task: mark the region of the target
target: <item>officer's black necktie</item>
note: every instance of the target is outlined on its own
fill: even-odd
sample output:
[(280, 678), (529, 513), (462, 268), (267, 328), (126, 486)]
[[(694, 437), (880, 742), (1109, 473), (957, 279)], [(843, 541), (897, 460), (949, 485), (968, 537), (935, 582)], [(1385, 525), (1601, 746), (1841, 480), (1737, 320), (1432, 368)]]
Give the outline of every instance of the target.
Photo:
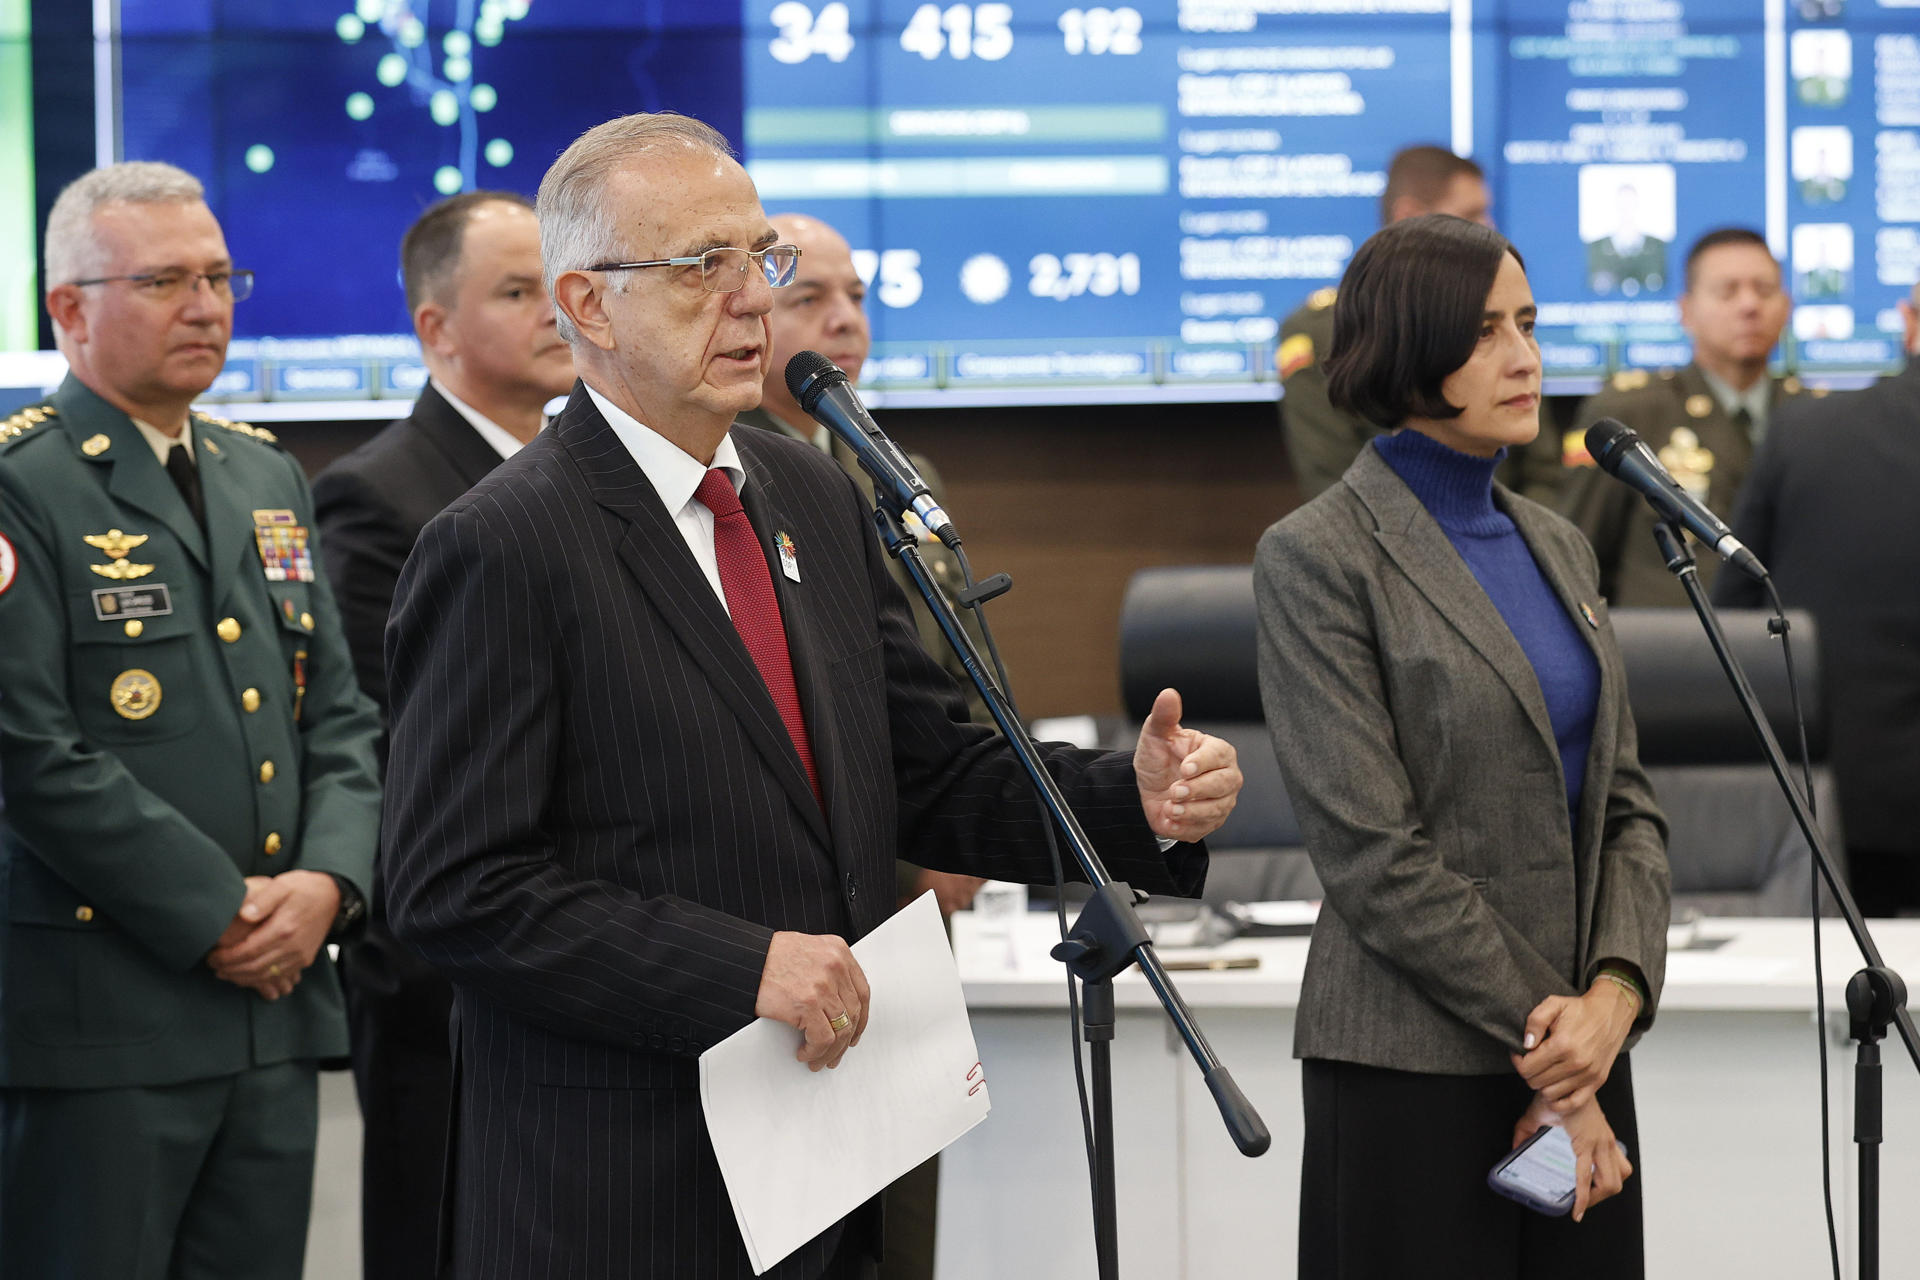
[(187, 447), (181, 443), (176, 443), (169, 449), (165, 469), (184, 499), (198, 524), (204, 524), (204, 506), (201, 486), (196, 467), (190, 457)]

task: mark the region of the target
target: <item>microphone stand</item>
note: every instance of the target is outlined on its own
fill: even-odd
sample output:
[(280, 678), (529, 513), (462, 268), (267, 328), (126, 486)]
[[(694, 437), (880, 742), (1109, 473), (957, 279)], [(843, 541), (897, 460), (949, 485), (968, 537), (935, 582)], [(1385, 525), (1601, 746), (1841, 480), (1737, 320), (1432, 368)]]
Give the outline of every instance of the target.
[[(1069, 933), (1051, 952), (1082, 983), (1083, 1035), (1091, 1049), (1095, 1166), (1093, 1184), (1096, 1253), (1100, 1280), (1118, 1280), (1117, 1213), (1110, 1051), (1116, 1029), (1112, 978), (1137, 963), (1199, 1068), (1237, 1148), (1250, 1158), (1265, 1153), (1272, 1140), (1266, 1126), (1212, 1050), (1156, 954), (1134, 905), (1145, 898), (1125, 883), (1112, 880), (1024, 729), (961, 625), (957, 613), (924, 564), (914, 537), (906, 532), (896, 514), (878, 502), (873, 515), (884, 547), (905, 566), (915, 585), (1074, 854), (1094, 891)], [(998, 594), (990, 584), (976, 599)]]
[(1815, 864), (1834, 899), (1867, 966), (1853, 976), (1847, 988), (1851, 1038), (1857, 1042), (1855, 1132), (1859, 1164), (1861, 1201), (1858, 1212), (1859, 1280), (1877, 1280), (1879, 1273), (1879, 1146), (1881, 1142), (1881, 1085), (1879, 1044), (1890, 1024), (1897, 1030), (1916, 1068), (1920, 1071), (1920, 1037), (1906, 1005), (1906, 986), (1898, 974), (1886, 965), (1855, 902), (1839, 874), (1806, 801), (1793, 782), (1783, 752), (1699, 582), (1696, 562), (1677, 523), (1664, 519), (1655, 523), (1654, 535), (1667, 566), (1685, 589), (1814, 857)]

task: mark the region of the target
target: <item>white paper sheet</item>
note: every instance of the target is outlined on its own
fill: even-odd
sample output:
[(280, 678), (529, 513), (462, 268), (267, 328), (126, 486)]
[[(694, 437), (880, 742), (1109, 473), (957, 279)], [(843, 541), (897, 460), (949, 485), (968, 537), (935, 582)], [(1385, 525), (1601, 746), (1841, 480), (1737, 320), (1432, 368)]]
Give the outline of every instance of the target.
[(811, 1071), (793, 1057), (802, 1039), (794, 1028), (762, 1018), (706, 1051), (700, 1058), (700, 1084), (706, 1123), (755, 1274), (760, 1275), (901, 1176), (956, 1140), (986, 1117), (990, 1103), (956, 968), (933, 896), (928, 892), (852, 947), (871, 989), (870, 1018), (862, 1039), (834, 1070)]

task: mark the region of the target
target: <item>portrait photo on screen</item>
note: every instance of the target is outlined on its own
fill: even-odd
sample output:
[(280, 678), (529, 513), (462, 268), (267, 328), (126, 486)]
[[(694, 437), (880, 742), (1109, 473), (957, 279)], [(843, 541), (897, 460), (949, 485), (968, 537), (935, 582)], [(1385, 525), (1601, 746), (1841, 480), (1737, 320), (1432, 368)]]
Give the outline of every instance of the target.
[(1843, 297), (1851, 290), (1854, 256), (1854, 239), (1852, 226), (1842, 223), (1804, 223), (1793, 227), (1791, 245), (1794, 296), (1799, 300), (1811, 301)]
[(1808, 206), (1837, 203), (1845, 198), (1849, 181), (1853, 175), (1852, 130), (1843, 126), (1808, 126), (1793, 129), (1790, 138), (1790, 173), (1801, 198)]
[(1631, 298), (1663, 292), (1669, 282), (1668, 258), (1676, 221), (1674, 168), (1665, 164), (1583, 165), (1578, 174), (1579, 235), (1586, 248), (1588, 285), (1596, 295)]
[(1796, 31), (1791, 35), (1789, 50), (1790, 72), (1797, 100), (1806, 106), (1837, 107), (1846, 103), (1850, 87), (1852, 62), (1852, 48), (1849, 34), (1845, 30), (1814, 29)]

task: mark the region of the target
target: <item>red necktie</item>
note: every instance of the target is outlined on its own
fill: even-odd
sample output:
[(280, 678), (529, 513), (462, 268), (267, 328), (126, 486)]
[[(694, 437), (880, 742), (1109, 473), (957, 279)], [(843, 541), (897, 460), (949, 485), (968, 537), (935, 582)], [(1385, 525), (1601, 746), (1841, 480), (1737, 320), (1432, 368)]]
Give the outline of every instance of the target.
[(694, 496), (714, 517), (715, 551), (724, 597), (735, 628), (758, 669), (789, 734), (817, 801), (824, 807), (810, 743), (797, 692), (786, 637), (765, 553), (729, 479), (722, 469), (708, 469)]

